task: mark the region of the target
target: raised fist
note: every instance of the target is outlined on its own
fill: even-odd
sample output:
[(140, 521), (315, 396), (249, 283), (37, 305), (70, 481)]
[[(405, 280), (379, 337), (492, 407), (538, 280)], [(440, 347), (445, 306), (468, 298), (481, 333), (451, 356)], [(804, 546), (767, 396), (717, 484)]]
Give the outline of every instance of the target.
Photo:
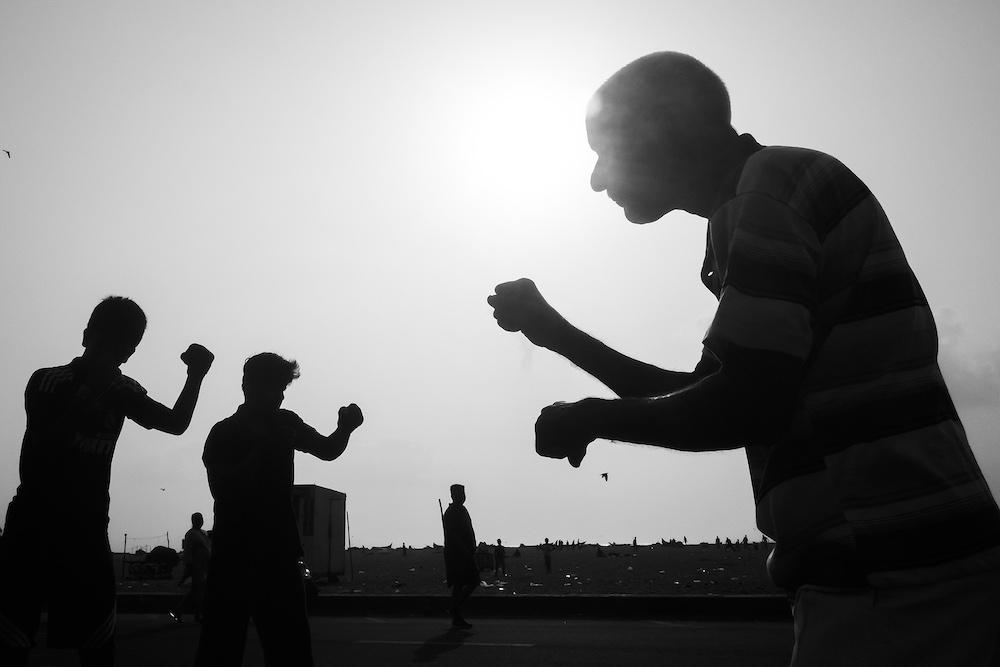
[(352, 404), (339, 408), (338, 421), (338, 429), (344, 429), (348, 431), (353, 431), (363, 423), (364, 419), (361, 409), (357, 404)]
[(181, 360), (187, 365), (189, 374), (204, 376), (209, 371), (214, 359), (214, 354), (202, 345), (196, 343), (192, 343), (185, 352), (180, 355)]
[(551, 349), (555, 340), (559, 334), (560, 328), (565, 322), (561, 315), (547, 303), (531, 280), (526, 278), (500, 284), (496, 286), (494, 295), (490, 296), (487, 300), (494, 310), (494, 316), (499, 326), (508, 331), (515, 332), (520, 331), (534, 344)]
[(579, 403), (557, 403), (543, 409), (535, 423), (536, 445), (536, 453), (542, 456), (557, 459), (566, 458), (573, 467), (579, 467), (587, 452), (587, 447), (595, 438), (584, 418)]

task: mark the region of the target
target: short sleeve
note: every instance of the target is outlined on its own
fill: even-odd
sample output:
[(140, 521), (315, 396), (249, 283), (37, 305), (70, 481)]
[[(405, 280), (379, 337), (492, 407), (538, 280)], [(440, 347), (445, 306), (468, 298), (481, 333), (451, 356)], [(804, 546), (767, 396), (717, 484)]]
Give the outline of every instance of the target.
[(726, 204), (711, 220), (710, 237), (721, 280), (719, 307), (703, 343), (725, 364), (727, 354), (735, 349), (782, 353), (804, 361), (808, 359), (813, 341), (813, 312), (817, 300), (816, 290), (822, 247), (811, 224), (786, 205), (764, 194), (748, 193), (737, 197)]
[(281, 416), (282, 424), (293, 429), (295, 433), (293, 446), (295, 450), (307, 453), (312, 453), (314, 443), (323, 437), (316, 429), (306, 423), (294, 412), (287, 410), (281, 410)]
[(122, 376), (113, 383), (111, 389), (114, 393), (114, 401), (123, 411), (125, 416), (146, 429), (152, 429), (150, 425), (154, 420), (156, 415), (162, 412), (164, 408), (161, 404), (149, 397), (145, 388), (132, 378), (126, 376)]

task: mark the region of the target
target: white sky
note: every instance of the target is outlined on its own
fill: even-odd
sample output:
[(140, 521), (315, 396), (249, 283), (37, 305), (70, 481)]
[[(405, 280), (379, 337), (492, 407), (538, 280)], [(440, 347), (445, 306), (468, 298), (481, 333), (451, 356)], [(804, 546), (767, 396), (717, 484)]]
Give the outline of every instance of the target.
[(111, 545), (153, 546), (168, 532), (176, 548), (193, 510), (211, 516), (211, 499), (200, 457), (207, 430), (240, 404), (240, 368), (245, 357), (268, 349), (300, 360), (303, 376), (288, 391), (285, 405), (324, 432), (334, 430), (338, 406), (359, 402), (367, 418), (338, 462), (297, 457), (297, 480), (346, 492), (353, 545), (441, 542), (437, 502), (454, 482), (464, 482), (479, 539), (530, 543), (550, 539), (606, 541), (758, 536), (743, 452), (698, 455), (598, 442), (580, 469), (534, 455), (533, 424), (539, 410), (551, 402), (610, 393), (570, 364), (496, 327), (485, 300), (497, 283), (527, 275), (571, 321), (629, 355), (683, 371), (695, 363), (715, 302), (698, 281), (705, 222), (678, 212), (644, 228), (629, 225), (613, 202), (589, 190), (590, 154), (582, 121), (589, 94), (619, 67), (647, 52), (678, 49), (702, 59), (729, 84), (736, 126), (766, 144), (803, 145), (835, 154), (867, 182), (887, 211), (939, 319), (944, 369), (990, 486), (1000, 492), (1000, 326), (995, 295), (1000, 228), (989, 203), (1000, 177), (999, 5), (994, 1), (676, 2), (671, 0), (450, 2), (135, 2), (70, 4), (11, 0), (0, 5), (0, 149), (0, 193), (2, 316), (0, 332), (0, 508), (16, 490), (25, 383), (35, 368), (63, 364), (81, 352), (80, 336), (93, 305), (110, 293), (133, 297), (151, 321), (141, 348), (123, 370), (171, 405), (185, 377), (178, 355), (195, 340), (217, 353), (191, 428), (178, 438), (126, 425), (113, 463)]

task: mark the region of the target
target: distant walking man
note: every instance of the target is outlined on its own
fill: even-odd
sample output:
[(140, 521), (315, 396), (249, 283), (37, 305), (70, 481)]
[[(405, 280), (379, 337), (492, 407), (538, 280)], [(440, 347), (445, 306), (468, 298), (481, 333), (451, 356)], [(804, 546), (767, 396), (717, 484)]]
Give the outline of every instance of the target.
[(544, 542), (541, 546), (546, 573), (551, 574), (552, 568), (552, 552), (556, 547), (550, 543), (549, 538), (544, 538)]
[(337, 430), (325, 438), (292, 411), (280, 409), (287, 386), (300, 375), (297, 362), (264, 352), (246, 360), (242, 386), (245, 401), (233, 415), (214, 425), (207, 438), (203, 458), (215, 504), (212, 553), (196, 665), (203, 667), (241, 666), (249, 621), (254, 621), (267, 665), (274, 667), (299, 667), (313, 664), (304, 586), (298, 560), (303, 555), (291, 498), (296, 450), (329, 462), (345, 452), (351, 435), (363, 422), (362, 412), (355, 403), (339, 409)]
[(115, 652), (116, 580), (107, 533), (110, 500), (109, 491), (113, 455), (126, 417), (143, 427), (175, 435), (183, 434), (190, 424), (203, 380), (213, 362), (213, 354), (200, 345), (192, 344), (180, 357), (187, 367), (187, 378), (172, 409), (153, 400), (138, 382), (122, 374), (120, 367), (133, 355), (143, 336), (147, 318), (134, 300), (112, 295), (97, 304), (83, 333), (84, 353), (64, 366), (40, 369), (31, 376), (24, 395), (27, 423), (20, 454), (20, 485), (7, 511), (6, 531), (0, 541), (0, 666), (26, 665), (46, 600), (48, 609), (47, 646), (78, 650), (82, 665), (113, 665)]
[(450, 487), (452, 502), (444, 513), (444, 527), (445, 541), (444, 552), (447, 584), (452, 590), (452, 601), (450, 609), (453, 628), (468, 629), (472, 627), (463, 617), (462, 609), (466, 601), (480, 584), (479, 570), (475, 558), (477, 544), (471, 518), (465, 506), (466, 499), (465, 488), (462, 484), (455, 484)]
[(183, 610), (194, 607), (194, 621), (201, 622), (205, 587), (211, 553), (211, 542), (207, 534), (203, 529), (204, 521), (202, 513), (196, 512), (191, 515), (192, 527), (186, 532), (182, 543), (184, 570), (181, 581), (186, 577), (191, 577), (191, 587), (174, 610), (168, 613), (175, 621), (182, 622)]
[[(815, 150), (763, 145), (732, 127), (729, 93), (721, 79), (698, 60), (681, 53), (653, 53), (620, 69), (594, 93), (586, 121), (588, 140), (597, 157), (590, 184), (618, 204), (633, 224), (651, 223), (677, 209), (708, 220), (701, 280), (719, 302), (703, 342), (703, 356), (692, 372), (669, 371), (626, 357), (573, 326), (546, 302), (530, 279), (501, 284), (489, 299), (499, 325), (561, 355), (606, 384), (621, 398), (558, 403), (543, 409), (535, 425), (537, 453), (579, 466), (594, 440), (622, 441), (690, 451), (746, 449), (760, 530), (776, 540), (767, 567), (773, 581), (793, 594), (796, 637), (793, 664), (989, 665), (1000, 630), (1000, 512), (975, 459), (937, 362), (938, 339), (930, 307), (884, 212), (868, 187), (839, 160)], [(926, 541), (925, 536), (946, 531), (949, 538)]]
[(498, 537), (496, 546), (494, 548), (494, 575), (496, 576), (498, 572), (502, 571), (504, 576), (507, 576), (507, 572), (505, 562), (505, 549), (500, 539)]

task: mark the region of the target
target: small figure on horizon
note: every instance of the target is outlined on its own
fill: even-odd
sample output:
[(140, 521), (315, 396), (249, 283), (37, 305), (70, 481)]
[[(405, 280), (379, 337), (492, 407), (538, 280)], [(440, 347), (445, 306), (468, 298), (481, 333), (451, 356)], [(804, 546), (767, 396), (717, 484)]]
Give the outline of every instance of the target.
[(361, 409), (354, 403), (339, 409), (337, 429), (325, 437), (290, 410), (281, 409), (287, 387), (300, 375), (298, 363), (269, 352), (252, 356), (244, 363), (242, 386), (244, 402), (233, 415), (215, 424), (206, 440), (203, 459), (215, 505), (212, 552), (205, 597), (202, 628), (195, 664), (201, 667), (241, 664), (250, 620), (254, 622), (267, 666), (305, 666), (313, 664), (310, 632), (300, 560), (303, 553), (291, 499), (295, 452), (304, 452), (325, 461), (334, 461), (346, 451), (351, 435), (364, 421)]
[(550, 543), (549, 538), (546, 537), (543, 544), (541, 546), (543, 553), (544, 562), (546, 573), (551, 573), (552, 559), (551, 554), (555, 547)]
[(182, 615), (185, 609), (194, 607), (194, 619), (197, 623), (201, 621), (205, 587), (211, 553), (211, 541), (207, 533), (203, 530), (204, 520), (203, 515), (199, 512), (194, 512), (191, 517), (192, 526), (186, 533), (182, 542), (182, 549), (184, 570), (178, 585), (182, 584), (187, 578), (191, 578), (191, 587), (178, 604), (169, 614), (172, 619), (179, 623), (183, 620)]
[(478, 568), (475, 558), (477, 544), (471, 517), (465, 505), (466, 499), (465, 487), (460, 484), (454, 484), (449, 488), (452, 500), (443, 516), (444, 537), (445, 541), (444, 550), (447, 586), (452, 589), (451, 605), (449, 611), (452, 617), (452, 627), (459, 629), (469, 629), (473, 626), (465, 620), (462, 611), (465, 603), (481, 582)]
[(5, 532), (0, 542), (0, 666), (27, 665), (46, 599), (48, 609), (47, 646), (78, 650), (83, 665), (113, 665), (115, 652), (116, 581), (108, 534), (112, 458), (126, 417), (143, 427), (175, 435), (183, 434), (190, 425), (202, 383), (215, 357), (203, 346), (192, 343), (180, 357), (187, 368), (187, 378), (172, 408), (153, 400), (139, 383), (122, 373), (120, 367), (129, 360), (142, 340), (148, 320), (142, 310), (132, 299), (110, 295), (95, 307), (83, 333), (83, 354), (64, 366), (41, 369), (32, 374), (25, 391), (26, 428), (20, 455), (20, 485), (8, 508)]
[(496, 545), (493, 550), (494, 554), (494, 576), (496, 576), (500, 570), (503, 572), (503, 576), (507, 576), (507, 572), (505, 562), (505, 550), (500, 539), (498, 537)]
[(633, 550), (633, 556), (637, 555), (638, 548), (637, 537), (634, 537), (633, 540), (632, 544)]

